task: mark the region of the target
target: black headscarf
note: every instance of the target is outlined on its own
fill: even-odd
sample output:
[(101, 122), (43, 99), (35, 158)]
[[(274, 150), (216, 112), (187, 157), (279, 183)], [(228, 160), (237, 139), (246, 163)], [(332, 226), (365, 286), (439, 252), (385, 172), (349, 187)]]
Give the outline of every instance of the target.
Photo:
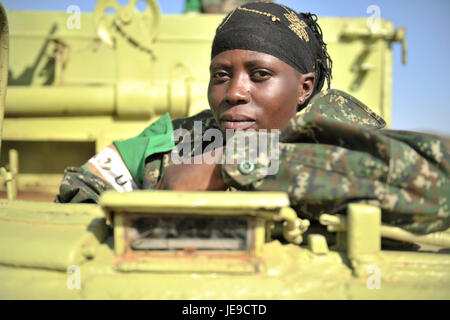
[(285, 62), (303, 74), (311, 72), (316, 73), (315, 93), (321, 90), (326, 78), (329, 86), (331, 77), (331, 60), (326, 49), (326, 45), (323, 41), (320, 27), (317, 23), (317, 18), (314, 14), (304, 13), (298, 14), (289, 8), (279, 4), (255, 2), (246, 4), (229, 13), (218, 27), (213, 41), (211, 59), (221, 52), (236, 49), (248, 50), (266, 53), (276, 57)]

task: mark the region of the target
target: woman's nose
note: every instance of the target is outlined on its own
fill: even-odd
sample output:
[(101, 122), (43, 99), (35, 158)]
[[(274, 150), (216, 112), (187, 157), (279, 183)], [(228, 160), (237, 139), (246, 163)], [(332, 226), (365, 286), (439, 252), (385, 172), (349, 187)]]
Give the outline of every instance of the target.
[(236, 75), (229, 81), (229, 85), (226, 92), (225, 101), (230, 105), (245, 104), (250, 102), (250, 85), (245, 75), (241, 75), (237, 76)]

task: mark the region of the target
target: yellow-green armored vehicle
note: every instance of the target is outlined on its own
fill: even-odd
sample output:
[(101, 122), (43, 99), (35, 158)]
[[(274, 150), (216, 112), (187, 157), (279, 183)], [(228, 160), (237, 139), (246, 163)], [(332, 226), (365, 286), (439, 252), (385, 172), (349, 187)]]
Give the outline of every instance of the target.
[[(380, 208), (356, 203), (349, 206), (346, 215), (322, 215), (319, 223), (298, 218), (285, 193), (135, 191), (127, 193), (108, 191), (102, 195), (100, 204), (53, 204), (65, 166), (79, 166), (113, 141), (135, 136), (167, 111), (174, 118), (195, 114), (208, 107), (206, 96), (209, 74), (210, 49), (215, 29), (223, 18), (222, 14), (161, 15), (157, 0), (131, 1), (125, 6), (119, 6), (116, 0), (99, 0), (93, 13), (83, 13), (74, 5), (64, 12), (1, 11), (0, 60), (1, 197), (0, 202), (0, 299), (415, 299), (450, 299), (450, 231), (418, 236), (399, 228), (382, 224)], [(363, 18), (321, 18), (320, 22), (334, 63), (332, 87), (350, 92), (390, 123), (391, 106), (392, 42), (401, 42), (406, 51), (405, 33), (402, 28), (394, 29), (392, 22), (382, 20), (379, 32), (372, 32)]]

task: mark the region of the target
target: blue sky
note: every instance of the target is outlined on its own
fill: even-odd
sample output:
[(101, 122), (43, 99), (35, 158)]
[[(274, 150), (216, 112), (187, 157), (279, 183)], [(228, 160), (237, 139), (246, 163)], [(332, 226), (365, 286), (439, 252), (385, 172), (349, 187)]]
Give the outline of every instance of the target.
[[(450, 136), (450, 86), (446, 84), (449, 80), (450, 62), (449, 56), (450, 48), (450, 37), (447, 33), (450, 29), (450, 0), (444, 0), (336, 0), (304, 1), (300, 0), (279, 0), (284, 4), (297, 11), (316, 13), (319, 17), (324, 16), (340, 16), (361, 17), (368, 16), (366, 9), (371, 5), (377, 5), (380, 9), (382, 18), (393, 21), (396, 27), (403, 26), (407, 28), (408, 56), (408, 66), (401, 66), (401, 49), (399, 44), (394, 45), (393, 111), (392, 116), (392, 129), (432, 131)], [(95, 4), (95, 0), (2, 0), (6, 10), (50, 10), (65, 11), (69, 5), (78, 5), (84, 13), (93, 11)], [(181, 13), (184, 6), (184, 0), (159, 0), (159, 5), (163, 13), (174, 14)], [(121, 4), (129, 2), (126, 0), (117, 0)]]

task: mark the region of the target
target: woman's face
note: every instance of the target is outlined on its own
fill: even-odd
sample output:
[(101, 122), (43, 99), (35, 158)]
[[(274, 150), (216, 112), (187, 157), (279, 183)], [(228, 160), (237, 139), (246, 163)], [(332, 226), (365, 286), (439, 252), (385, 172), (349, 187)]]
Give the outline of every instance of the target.
[(224, 133), (226, 129), (243, 130), (252, 129), (256, 130), (265, 129), (281, 129), (286, 125), (289, 119), (295, 115), (300, 98), (305, 98), (308, 93), (305, 89), (304, 76), (286, 63), (271, 55), (259, 52), (244, 50), (228, 50), (217, 55), (211, 60), (210, 71), (210, 80), (208, 90), (209, 105), (220, 128)]

